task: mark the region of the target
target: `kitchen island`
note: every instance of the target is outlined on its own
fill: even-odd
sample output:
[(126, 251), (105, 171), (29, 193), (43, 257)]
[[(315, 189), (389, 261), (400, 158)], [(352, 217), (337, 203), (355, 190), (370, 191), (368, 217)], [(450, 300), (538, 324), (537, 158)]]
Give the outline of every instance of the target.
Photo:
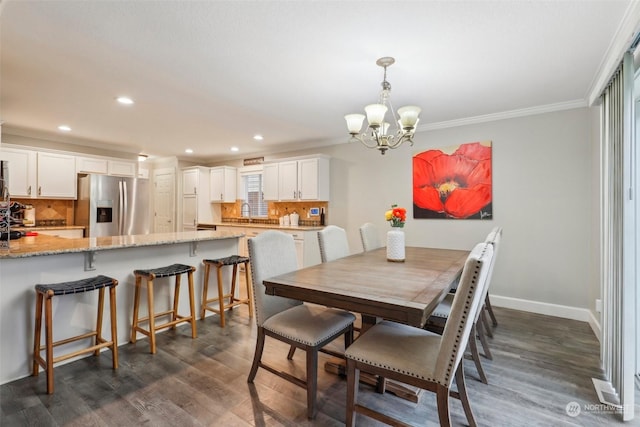
[[(195, 266), (194, 280), (196, 297), (196, 309), (200, 308), (202, 287), (202, 259), (223, 257), (238, 253), (238, 242), (243, 236), (243, 232), (207, 231), (186, 232), (91, 238), (68, 239), (54, 236), (41, 235), (12, 240), (8, 251), (0, 251), (0, 384), (29, 375), (32, 361), (35, 302), (34, 285), (40, 283), (53, 283), (76, 280), (102, 274), (116, 279), (120, 282), (116, 289), (117, 304), (118, 345), (129, 343), (134, 289), (133, 270), (159, 267), (179, 263)], [(97, 293), (90, 292), (77, 295), (60, 296), (53, 299), (54, 339), (80, 334), (95, 327), (95, 318), (97, 307)], [(174, 286), (164, 286), (173, 278), (158, 279), (155, 293), (156, 311), (165, 311)], [(186, 286), (182, 286), (179, 312), (189, 312)], [(106, 309), (102, 330), (109, 337), (109, 315)], [(75, 343), (62, 347), (62, 352), (73, 351)], [(147, 346), (146, 337), (140, 335), (139, 345)], [(225, 272), (225, 284), (230, 283), (230, 272)], [(142, 304), (141, 313), (146, 312), (146, 305)], [(82, 347), (85, 342), (79, 342), (76, 348)], [(111, 357), (108, 351), (104, 357)]]

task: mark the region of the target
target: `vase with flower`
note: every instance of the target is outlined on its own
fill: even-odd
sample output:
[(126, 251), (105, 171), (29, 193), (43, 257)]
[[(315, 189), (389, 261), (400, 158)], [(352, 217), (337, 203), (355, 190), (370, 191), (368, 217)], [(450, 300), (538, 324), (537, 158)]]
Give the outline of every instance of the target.
[(387, 234), (387, 260), (393, 262), (404, 262), (405, 258), (405, 235), (403, 230), (406, 219), (406, 209), (398, 206), (394, 204), (385, 214), (385, 219), (388, 221), (392, 228)]

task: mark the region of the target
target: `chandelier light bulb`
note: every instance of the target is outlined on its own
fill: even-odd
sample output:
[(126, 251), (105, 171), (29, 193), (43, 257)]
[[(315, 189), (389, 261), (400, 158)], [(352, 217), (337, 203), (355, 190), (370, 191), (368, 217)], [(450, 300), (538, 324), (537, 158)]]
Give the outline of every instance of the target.
[(381, 104), (370, 104), (365, 107), (365, 111), (366, 113), (369, 126), (374, 127), (379, 127), (382, 123), (384, 121), (384, 117), (388, 109), (385, 105)]
[(420, 114), (421, 110), (418, 106), (406, 106), (398, 109), (398, 113), (400, 118), (401, 125), (403, 129), (409, 129), (414, 127), (417, 123), (419, 114)]

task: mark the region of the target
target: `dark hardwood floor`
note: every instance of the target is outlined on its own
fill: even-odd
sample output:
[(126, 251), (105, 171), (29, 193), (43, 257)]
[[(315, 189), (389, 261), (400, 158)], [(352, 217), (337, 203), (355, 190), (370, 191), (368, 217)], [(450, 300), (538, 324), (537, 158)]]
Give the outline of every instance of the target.
[[(253, 355), (256, 327), (243, 305), (229, 313), (226, 328), (220, 328), (217, 315), (198, 322), (198, 339), (191, 339), (188, 325), (158, 335), (158, 354), (149, 355), (147, 339), (119, 347), (120, 368), (112, 371), (110, 352), (55, 367), (55, 395), (46, 395), (46, 376), (29, 377), (0, 386), (0, 423), (3, 427), (18, 426), (138, 426), (296, 426), (301, 425), (344, 426), (346, 379), (320, 370), (318, 385), (318, 416), (313, 422), (306, 419), (305, 391), (261, 369), (253, 385), (246, 382)], [(482, 360), (489, 379), (488, 386), (479, 382), (472, 361), (464, 361), (470, 397), (476, 418), (480, 426), (607, 426), (624, 423), (599, 405), (591, 377), (602, 378), (597, 340), (586, 323), (505, 309), (495, 308), (500, 324), (490, 342), (494, 360)], [(418, 426), (438, 425), (433, 393), (423, 392), (417, 405), (390, 394), (376, 394), (369, 386), (361, 385), (360, 398), (400, 417), (407, 423)], [(271, 361), (300, 376), (304, 375), (304, 352), (298, 351), (292, 362), (286, 361), (287, 347), (268, 338), (265, 353)], [(460, 403), (452, 400), (451, 411), (454, 424), (467, 424)], [(566, 414), (566, 405), (576, 401), (581, 407), (580, 415), (573, 417)], [(357, 425), (366, 426), (380, 425), (372, 420), (360, 417)], [(640, 411), (636, 405), (636, 418), (640, 421)], [(327, 357), (321, 354), (321, 365)]]

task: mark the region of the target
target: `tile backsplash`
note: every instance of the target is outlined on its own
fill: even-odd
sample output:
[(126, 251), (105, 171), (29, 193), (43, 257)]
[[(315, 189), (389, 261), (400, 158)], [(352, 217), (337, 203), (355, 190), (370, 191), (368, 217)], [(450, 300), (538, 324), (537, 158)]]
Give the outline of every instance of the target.
[[(328, 224), (329, 212), (329, 202), (268, 202), (268, 219), (276, 220), (281, 216), (293, 213), (297, 213), (302, 221), (320, 221), (320, 216), (309, 216), (310, 208), (324, 208), (325, 212), (325, 224)], [(223, 203), (221, 207), (221, 216), (223, 220), (227, 220), (241, 217), (241, 210), (242, 200), (238, 200), (234, 203)]]
[(36, 224), (40, 224), (49, 222), (59, 224), (64, 221), (65, 225), (74, 225), (74, 200), (39, 199), (17, 199), (11, 199), (26, 205), (32, 205), (35, 209), (35, 216)]

